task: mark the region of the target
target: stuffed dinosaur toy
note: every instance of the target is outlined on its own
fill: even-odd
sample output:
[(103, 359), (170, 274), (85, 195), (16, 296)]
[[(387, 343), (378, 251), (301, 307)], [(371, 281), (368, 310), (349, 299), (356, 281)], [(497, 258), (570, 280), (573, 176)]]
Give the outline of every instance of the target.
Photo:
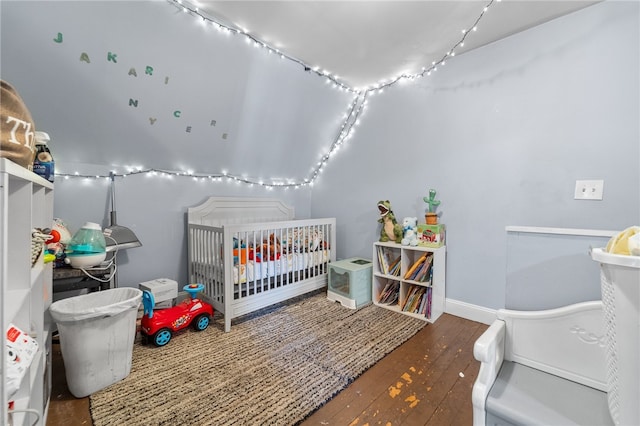
[(402, 226), (398, 223), (392, 210), (391, 205), (389, 200), (380, 200), (377, 205), (380, 215), (378, 222), (383, 224), (380, 235), (380, 242), (385, 242), (392, 241), (398, 243), (402, 242), (403, 234)]

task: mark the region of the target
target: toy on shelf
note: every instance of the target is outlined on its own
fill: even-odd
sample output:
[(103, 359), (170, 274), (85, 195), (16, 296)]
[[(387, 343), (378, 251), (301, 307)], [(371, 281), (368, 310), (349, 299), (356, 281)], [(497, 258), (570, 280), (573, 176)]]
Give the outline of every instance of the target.
[(431, 247), (435, 248), (443, 246), (445, 243), (445, 225), (438, 222), (438, 214), (436, 213), (436, 209), (440, 204), (440, 200), (436, 200), (436, 189), (430, 189), (428, 197), (423, 197), (423, 201), (429, 206), (425, 215), (425, 224), (419, 224), (417, 230), (418, 246)]
[(153, 294), (147, 290), (143, 291), (142, 299), (144, 311), (141, 321), (141, 333), (144, 340), (153, 342), (158, 347), (166, 345), (171, 340), (173, 333), (186, 328), (191, 324), (196, 331), (201, 331), (207, 328), (214, 313), (213, 307), (209, 304), (197, 298), (196, 295), (204, 289), (204, 284), (191, 284), (183, 286), (183, 290), (189, 293), (189, 298), (184, 300), (173, 307), (157, 311), (153, 310), (155, 303)]
[(404, 235), (400, 243), (405, 246), (417, 246), (418, 242), (417, 229), (417, 217), (405, 217), (403, 220), (403, 231)]
[(48, 240), (46, 246), (48, 259), (53, 259), (54, 263), (54, 267), (63, 267), (68, 265), (65, 262), (66, 255), (65, 252), (66, 247), (72, 239), (72, 233), (62, 219), (54, 218), (50, 234), (55, 238)]
[(429, 197), (423, 197), (423, 201), (429, 206), (425, 215), (425, 222), (428, 224), (437, 224), (438, 219), (436, 211), (436, 208), (440, 205), (440, 201), (435, 199), (436, 193), (436, 189), (429, 189)]
[(379, 242), (386, 242), (390, 241), (400, 243), (403, 237), (403, 231), (402, 226), (398, 223), (392, 210), (391, 205), (389, 200), (380, 200), (377, 205), (380, 215), (378, 222), (382, 223), (382, 227)]

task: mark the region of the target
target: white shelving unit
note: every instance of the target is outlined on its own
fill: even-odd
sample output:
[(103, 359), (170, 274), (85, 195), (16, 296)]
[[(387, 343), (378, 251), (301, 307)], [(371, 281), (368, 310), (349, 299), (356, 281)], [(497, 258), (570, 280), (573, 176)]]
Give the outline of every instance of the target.
[[(52, 299), (52, 264), (44, 265), (42, 253), (34, 266), (31, 265), (31, 236), (33, 228), (48, 228), (52, 226), (53, 216), (53, 184), (22, 167), (4, 158), (0, 158), (0, 326), (6, 340), (6, 332), (10, 323), (37, 340), (38, 349), (17, 391), (9, 398), (7, 386), (7, 350), (3, 348), (0, 352), (2, 375), (0, 379), (0, 425), (45, 425), (51, 386), (50, 355), (52, 322), (47, 312)], [(15, 413), (11, 414), (8, 408), (9, 401), (13, 401)]]
[[(436, 248), (403, 246), (399, 244), (390, 242), (374, 242), (373, 247), (373, 264), (372, 299), (374, 304), (381, 307), (433, 323), (444, 313), (445, 308), (446, 246)], [(401, 307), (407, 297), (412, 286), (431, 287), (431, 314), (429, 318), (422, 314), (403, 311)], [(433, 253), (432, 277), (430, 282), (415, 281), (403, 278), (417, 259), (426, 253)], [(400, 271), (398, 275), (385, 274), (385, 268), (380, 265), (378, 250), (383, 250), (390, 254), (388, 258), (392, 261), (400, 256)], [(388, 283), (395, 283), (398, 287), (398, 300), (392, 304), (380, 303), (380, 297)]]

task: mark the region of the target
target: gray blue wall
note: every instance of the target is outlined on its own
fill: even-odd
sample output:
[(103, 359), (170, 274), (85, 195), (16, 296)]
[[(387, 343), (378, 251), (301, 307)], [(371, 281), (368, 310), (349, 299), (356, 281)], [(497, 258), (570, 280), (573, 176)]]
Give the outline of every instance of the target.
[[(635, 2), (604, 2), (457, 57), (431, 76), (412, 84), (398, 85), (372, 97), (352, 145), (327, 167), (322, 180), (312, 191), (312, 215), (337, 214), (340, 256), (371, 256), (371, 241), (379, 238), (376, 203), (381, 199), (389, 199), (397, 217), (423, 216), (426, 205), (422, 200), (430, 188), (438, 189), (440, 220), (447, 228), (447, 298), (494, 309), (505, 306), (507, 260), (506, 225), (619, 230), (640, 223), (640, 167), (639, 4)], [(574, 201), (576, 179), (604, 179), (603, 201)], [(570, 282), (563, 285), (580, 287), (581, 282)], [(553, 251), (554, 239), (548, 238), (549, 249)]]
[[(171, 179), (145, 174), (116, 179), (118, 223), (133, 228), (145, 245), (123, 254), (119, 277), (122, 286), (161, 277), (186, 281), (185, 212), (211, 195), (279, 197), (296, 207), (297, 217), (338, 217), (338, 258), (372, 255), (371, 243), (379, 238), (376, 201), (389, 198), (397, 216), (424, 216), (424, 197), (430, 187), (438, 190), (440, 220), (447, 225), (447, 299), (493, 309), (505, 306), (508, 263), (506, 225), (520, 225), (619, 230), (640, 222), (640, 170), (639, 3), (618, 1), (599, 4), (457, 57), (432, 76), (371, 95), (354, 137), (330, 160), (315, 186), (288, 190), (178, 177)], [(102, 176), (113, 170), (126, 175), (129, 166), (204, 173), (227, 172), (262, 181), (305, 180), (334, 139), (353, 94), (331, 88), (323, 79), (236, 36), (218, 34), (165, 2), (2, 2), (1, 6), (1, 77), (14, 85), (26, 101), (39, 129), (51, 133), (51, 146), (60, 172)], [(107, 179), (61, 178), (56, 181), (54, 213), (77, 229), (85, 220), (107, 224), (109, 192)], [(604, 201), (577, 201), (572, 198), (576, 179), (604, 179)], [(108, 61), (108, 52), (117, 53), (117, 62)]]
[(119, 224), (133, 229), (144, 247), (119, 253), (119, 283), (126, 286), (164, 276), (184, 283), (187, 279), (185, 224), (187, 207), (200, 204), (209, 196), (276, 197), (295, 207), (297, 218), (310, 218), (310, 187), (269, 189), (259, 184), (304, 182), (332, 142), (354, 94), (330, 88), (325, 79), (304, 71), (302, 66), (246, 42), (245, 38), (202, 26), (195, 17), (183, 12), (165, 1), (85, 1), (4, 1), (0, 2), (1, 23), (1, 77), (16, 87), (32, 114), (38, 130), (49, 132), (57, 172), (90, 176), (56, 180), (54, 215), (64, 220), (74, 232), (87, 220), (108, 226), (109, 186), (107, 176), (111, 170), (123, 175), (138, 167), (205, 175), (227, 173), (256, 182), (253, 186), (226, 180), (220, 181), (144, 174), (116, 177), (116, 207)]

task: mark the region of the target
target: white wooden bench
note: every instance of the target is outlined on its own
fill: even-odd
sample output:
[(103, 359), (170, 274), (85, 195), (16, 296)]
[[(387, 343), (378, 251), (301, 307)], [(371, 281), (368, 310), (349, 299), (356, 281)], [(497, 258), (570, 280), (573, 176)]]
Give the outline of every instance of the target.
[(560, 308), (540, 311), (519, 311), (502, 309), (497, 311), (497, 318), (474, 345), (474, 356), (482, 364), (472, 392), (474, 426), (493, 425), (613, 425), (607, 401), (606, 358), (606, 348), (602, 301), (593, 301), (574, 304)]

